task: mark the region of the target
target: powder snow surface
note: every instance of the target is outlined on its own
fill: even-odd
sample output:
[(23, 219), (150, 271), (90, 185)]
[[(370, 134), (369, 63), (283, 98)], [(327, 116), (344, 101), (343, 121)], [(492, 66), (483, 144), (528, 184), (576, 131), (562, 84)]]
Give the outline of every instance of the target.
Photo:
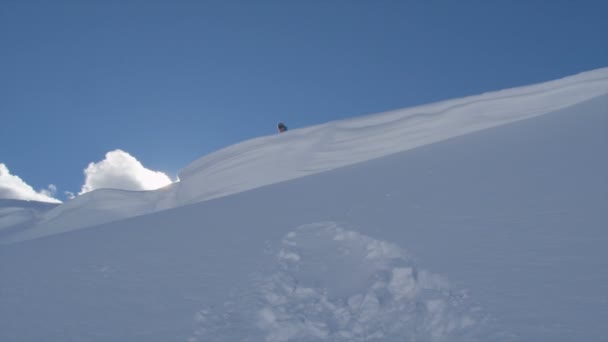
[(477, 324), (483, 324), (476, 309), (467, 299), (467, 294), (452, 292), (443, 278), (418, 268), (402, 249), (393, 244), (343, 229), (336, 222), (322, 222), (299, 227), (282, 238), (272, 269), (258, 276), (250, 293), (240, 295), (223, 304), (220, 310), (209, 308), (199, 311), (195, 317), (199, 326), (189, 341), (213, 341), (236, 340), (259, 341), (311, 341), (316, 340), (339, 341), (417, 341), (440, 340), (447, 337), (452, 341), (473, 339)]
[(291, 131), (285, 134), (251, 140), (204, 157), (184, 169), (180, 183), (154, 192), (95, 191), (54, 208), (6, 201), (0, 215), (0, 341), (286, 341), (605, 341), (608, 331), (608, 157), (608, 71), (604, 69), (554, 82)]

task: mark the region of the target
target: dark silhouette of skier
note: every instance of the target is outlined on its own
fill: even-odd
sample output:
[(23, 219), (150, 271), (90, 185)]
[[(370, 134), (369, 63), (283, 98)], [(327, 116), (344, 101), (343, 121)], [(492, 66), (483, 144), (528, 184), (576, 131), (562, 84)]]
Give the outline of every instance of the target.
[(280, 124), (279, 122), (277, 126), (279, 133), (281, 133), (286, 132), (288, 129), (286, 125), (284, 123), (280, 122)]

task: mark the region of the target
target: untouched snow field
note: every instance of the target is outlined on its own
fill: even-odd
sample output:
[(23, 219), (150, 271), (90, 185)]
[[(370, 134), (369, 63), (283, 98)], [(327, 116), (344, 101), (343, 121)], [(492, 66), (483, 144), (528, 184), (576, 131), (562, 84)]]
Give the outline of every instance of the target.
[(556, 341), (604, 341), (608, 335), (608, 232), (608, 80), (608, 68), (553, 82), (291, 131), (285, 134), (251, 140), (206, 156), (184, 169), (177, 184), (155, 192), (95, 191), (44, 213), (38, 224), (5, 225), (0, 247), (0, 341)]

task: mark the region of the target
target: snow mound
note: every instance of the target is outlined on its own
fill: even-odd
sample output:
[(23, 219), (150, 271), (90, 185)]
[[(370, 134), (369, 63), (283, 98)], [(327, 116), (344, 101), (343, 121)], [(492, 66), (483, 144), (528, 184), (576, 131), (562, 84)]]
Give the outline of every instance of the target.
[[(269, 342), (300, 341), (471, 341), (482, 321), (480, 310), (469, 302), (466, 292), (457, 293), (450, 289), (446, 280), (417, 267), (407, 253), (396, 245), (344, 229), (332, 221), (303, 226), (288, 234), (281, 242), (275, 257), (275, 267), (259, 276), (254, 294), (228, 302), (220, 311), (208, 308), (196, 314), (199, 327), (190, 341), (214, 341), (241, 340), (242, 336), (249, 336), (250, 340), (264, 340)], [(243, 331), (243, 327), (248, 327), (249, 331)]]

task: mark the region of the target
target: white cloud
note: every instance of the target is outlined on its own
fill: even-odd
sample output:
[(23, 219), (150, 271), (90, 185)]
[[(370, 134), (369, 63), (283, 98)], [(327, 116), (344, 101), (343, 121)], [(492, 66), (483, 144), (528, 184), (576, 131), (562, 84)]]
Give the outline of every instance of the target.
[(40, 191), (43, 194), (49, 197), (54, 197), (57, 191), (57, 187), (53, 184), (48, 185), (48, 189), (44, 189)]
[(11, 199), (30, 200), (46, 202), (61, 203), (61, 201), (53, 197), (57, 189), (54, 185), (50, 184), (48, 189), (44, 189), (38, 192), (34, 190), (31, 186), (26, 183), (18, 176), (10, 174), (8, 167), (4, 164), (0, 162), (0, 198)]
[(86, 179), (84, 184), (80, 193), (81, 194), (97, 189), (104, 188), (108, 188), (130, 190), (152, 190), (157, 189), (172, 183), (171, 179), (164, 173), (147, 169), (136, 159), (128, 153), (121, 150), (116, 150), (107, 153), (104, 160), (94, 163), (90, 163), (84, 171)]

